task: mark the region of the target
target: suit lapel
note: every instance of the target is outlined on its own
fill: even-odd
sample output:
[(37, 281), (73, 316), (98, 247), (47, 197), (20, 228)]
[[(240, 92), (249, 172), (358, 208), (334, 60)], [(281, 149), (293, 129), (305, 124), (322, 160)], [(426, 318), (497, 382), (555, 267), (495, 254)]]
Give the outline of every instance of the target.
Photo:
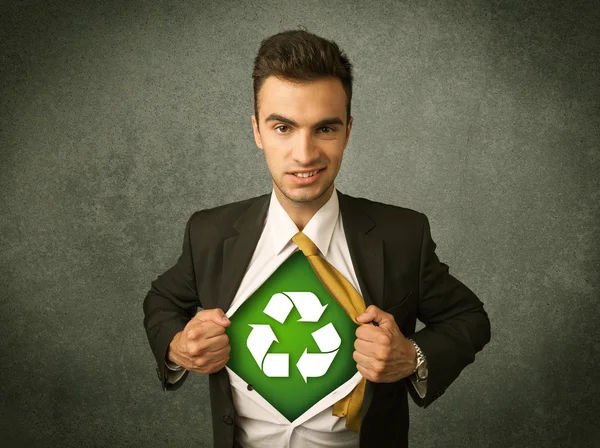
[(267, 213), (271, 194), (259, 196), (252, 204), (235, 222), (231, 230), (235, 233), (224, 240), (223, 251), (222, 281), (221, 288), (223, 294), (218, 298), (219, 307), (227, 312), (238, 290), (256, 247), (260, 238)]
[(384, 282), (384, 267), (383, 240), (367, 233), (376, 225), (361, 208), (360, 203), (357, 199), (342, 193), (338, 191), (338, 196), (345, 234), (351, 258), (363, 298), (367, 307), (372, 304), (381, 308), (383, 304)]

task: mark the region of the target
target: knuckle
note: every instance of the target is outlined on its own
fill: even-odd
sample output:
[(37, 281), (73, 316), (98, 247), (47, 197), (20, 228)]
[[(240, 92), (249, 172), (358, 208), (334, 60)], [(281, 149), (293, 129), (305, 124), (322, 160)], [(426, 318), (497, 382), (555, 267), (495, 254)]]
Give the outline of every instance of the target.
[(207, 367), (208, 364), (204, 358), (197, 358), (193, 360), (193, 365), (197, 368), (203, 369), (203, 368)]
[(194, 326), (188, 330), (187, 334), (187, 338), (190, 339), (201, 339), (204, 334), (204, 332), (202, 326)]
[(189, 354), (195, 357), (198, 357), (203, 355), (205, 350), (205, 347), (199, 344), (193, 344), (188, 350)]
[(381, 360), (385, 360), (389, 358), (391, 351), (392, 350), (388, 347), (390, 346), (385, 346), (380, 350), (379, 359)]

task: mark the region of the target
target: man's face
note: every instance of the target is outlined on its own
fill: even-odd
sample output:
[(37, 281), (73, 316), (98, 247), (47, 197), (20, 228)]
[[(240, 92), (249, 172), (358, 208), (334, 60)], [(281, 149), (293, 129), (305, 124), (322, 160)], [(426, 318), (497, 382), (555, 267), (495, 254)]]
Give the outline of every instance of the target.
[[(297, 205), (323, 203), (322, 198), (328, 199), (333, 189), (333, 183), (341, 165), (343, 153), (348, 141), (352, 124), (352, 117), (346, 129), (346, 105), (347, 97), (340, 81), (336, 78), (329, 78), (302, 84), (298, 84), (272, 76), (267, 78), (260, 90), (258, 100), (260, 131), (257, 126), (255, 114), (251, 116), (256, 144), (264, 152), (268, 168), (272, 177), (274, 186), (289, 200)], [(318, 170), (316, 175), (302, 179), (293, 173), (310, 172)]]

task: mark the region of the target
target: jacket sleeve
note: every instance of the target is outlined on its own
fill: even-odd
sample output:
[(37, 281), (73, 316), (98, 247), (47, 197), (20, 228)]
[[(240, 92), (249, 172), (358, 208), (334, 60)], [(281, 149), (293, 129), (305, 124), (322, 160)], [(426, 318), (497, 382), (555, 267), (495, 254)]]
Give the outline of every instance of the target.
[(422, 242), (420, 258), (418, 319), (426, 325), (421, 330), (410, 336), (419, 346), (426, 357), (428, 368), (427, 393), (424, 398), (420, 397), (411, 385), (407, 388), (417, 406), (425, 408), (442, 395), (450, 384), (457, 378), (462, 370), (475, 359), (475, 355), (491, 340), (491, 325), (483, 304), (470, 289), (449, 273), (449, 267), (440, 261), (435, 253), (436, 244), (432, 239), (428, 218), (423, 214)]
[(198, 297), (192, 256), (190, 231), (195, 212), (187, 221), (183, 237), (183, 244), (181, 253), (175, 265), (154, 280), (143, 302), (144, 318), (144, 325), (149, 342), (157, 364), (156, 369), (163, 390), (176, 390), (183, 384), (189, 373), (186, 369), (183, 376), (174, 385), (167, 381), (167, 368), (165, 362), (169, 345), (175, 335), (182, 330), (196, 313), (197, 309), (201, 305)]

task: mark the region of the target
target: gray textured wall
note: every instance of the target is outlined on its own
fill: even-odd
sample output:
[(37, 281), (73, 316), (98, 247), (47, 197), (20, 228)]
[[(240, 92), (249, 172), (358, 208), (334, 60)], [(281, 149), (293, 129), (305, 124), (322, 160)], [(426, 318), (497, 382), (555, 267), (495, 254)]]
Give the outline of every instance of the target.
[(600, 296), (599, 5), (591, 2), (505, 1), (388, 2), (152, 1), (138, 2), (2, 2), (0, 9), (0, 91), (0, 330), (0, 430), (3, 446), (176, 446), (181, 448), (213, 445), (206, 378), (194, 374), (178, 393), (162, 393), (143, 327), (142, 301), (152, 280), (177, 260), (185, 221), (193, 211), (264, 193), (272, 188), (264, 160), (251, 135), (251, 67), (261, 38), (298, 25), (338, 42), (355, 65), (354, 127), (337, 185), (345, 193), (418, 209), (429, 215), (440, 258), (483, 299), (492, 322), (492, 341), (439, 400), (425, 411), (411, 404), (411, 440), (414, 447), (600, 447), (598, 300)]

